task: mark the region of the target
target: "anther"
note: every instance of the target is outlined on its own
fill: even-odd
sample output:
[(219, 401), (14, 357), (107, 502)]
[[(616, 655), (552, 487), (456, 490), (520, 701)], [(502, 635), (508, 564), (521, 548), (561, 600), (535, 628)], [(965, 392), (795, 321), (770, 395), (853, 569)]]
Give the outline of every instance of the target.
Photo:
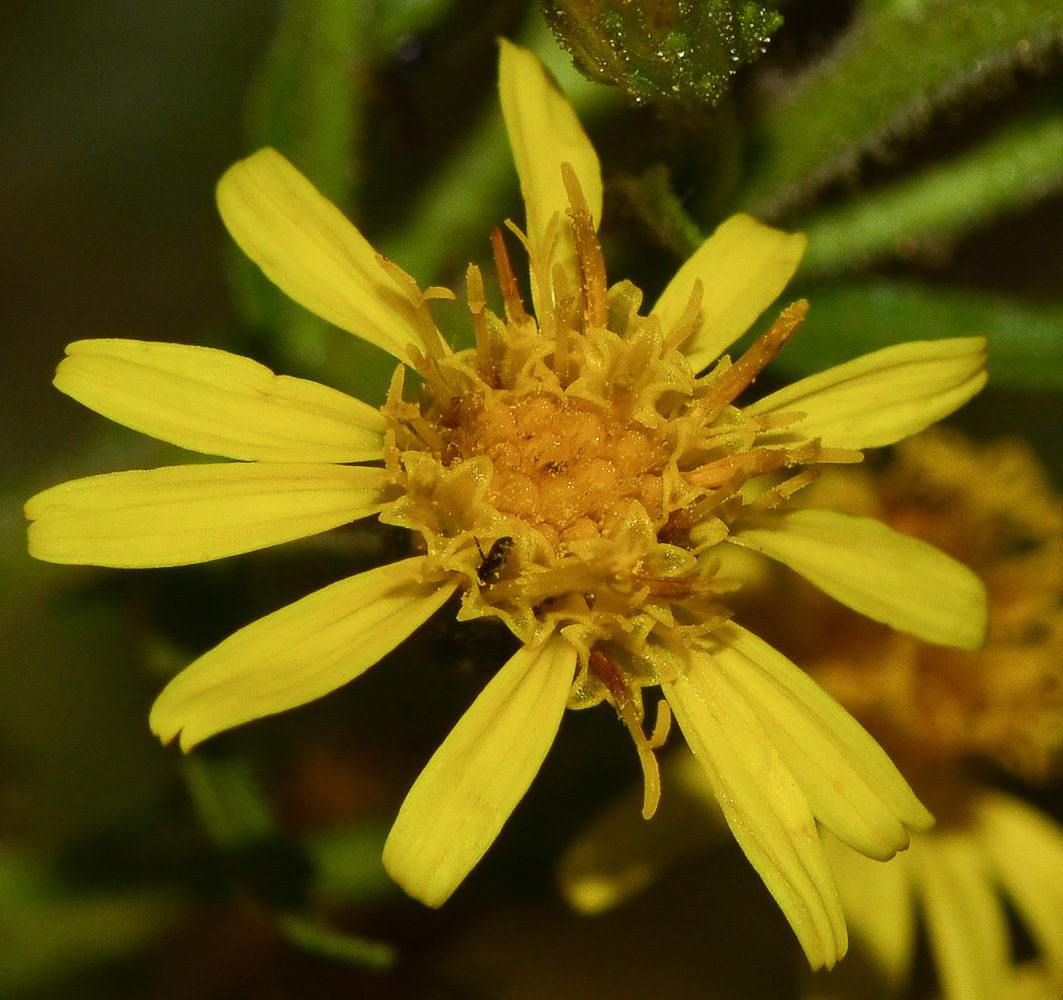
[(798, 300), (783, 310), (770, 329), (761, 337), (735, 362), (722, 375), (713, 387), (716, 411), (707, 415), (709, 420), (713, 419), (745, 389), (777, 354), (803, 321), (808, 311), (808, 301)]
[(607, 305), (607, 280), (603, 258), (591, 215), (577, 176), (570, 163), (565, 162), (561, 165), (563, 180), (571, 203), (570, 214), (577, 258), (581, 273), (583, 292), (584, 329), (606, 327), (608, 314)]
[(518, 286), (507, 251), (501, 230), (494, 226), (491, 231), (492, 251), (507, 320), (510, 324), (522, 324), (529, 318), (523, 306)]

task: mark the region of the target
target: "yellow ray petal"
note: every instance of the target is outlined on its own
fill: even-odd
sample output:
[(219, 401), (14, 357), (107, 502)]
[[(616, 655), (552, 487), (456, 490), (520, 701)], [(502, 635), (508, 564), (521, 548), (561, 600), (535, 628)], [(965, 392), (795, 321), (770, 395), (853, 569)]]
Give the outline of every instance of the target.
[(806, 674), (765, 641), (731, 622), (709, 636), (716, 670), (722, 671), (760, 719), (805, 795), (816, 819), (844, 842), (865, 855), (884, 862), (909, 845), (907, 826), (925, 831), (934, 821), (884, 751), (853, 717)]
[(661, 687), (690, 747), (700, 763), (736, 839), (789, 921), (813, 969), (834, 964), (847, 950), (847, 936), (839, 899), (808, 801), (775, 744), (773, 732), (766, 730), (741, 691), (737, 690), (709, 655), (695, 651), (691, 668)]
[(931, 643), (976, 650), (984, 643), (987, 626), (987, 599), (984, 584), (972, 571), (927, 543), (900, 533), (874, 519), (834, 511), (800, 510), (766, 515), (757, 527), (739, 528), (728, 540), (761, 553), (790, 567), (835, 599), (866, 616)]
[[(567, 213), (570, 202), (562, 177), (561, 163), (571, 163), (587, 201), (596, 229), (601, 216), (602, 188), (599, 160), (574, 111), (533, 54), (503, 39), (501, 43), (499, 84), (503, 114), (525, 202), (527, 234), (535, 254), (543, 253), (546, 232), (556, 214), (561, 222), (558, 243), (545, 265), (541, 280), (549, 287), (555, 264), (560, 264), (570, 276), (578, 273), (573, 242), (569, 230)], [(543, 304), (536, 301), (537, 313)]]
[(381, 459), (385, 422), (376, 409), (341, 392), (304, 379), (276, 375), (267, 368), (247, 358), (205, 347), (114, 339), (72, 342), (56, 373), (55, 384), (64, 393), (116, 422), (189, 450), (241, 460), (261, 461), (350, 462)]
[(942, 834), (927, 838), (913, 857), (918, 863), (917, 884), (922, 892), (928, 938), (944, 996), (951, 1000), (994, 1000), (1005, 995), (1003, 986), (1009, 977), (1010, 961), (1010, 940), (1003, 907), (996, 894), (991, 874), (975, 840), (964, 833)]
[(683, 265), (665, 289), (652, 311), (658, 318), (667, 337), (687, 308), (697, 281), (702, 285), (700, 327), (679, 347), (687, 356), (694, 371), (700, 371), (722, 354), (780, 294), (793, 275), (806, 249), (808, 239), (802, 234), (790, 234), (765, 226), (750, 216), (738, 214), (725, 221)]
[(280, 289), (311, 312), (406, 361), (408, 343), (425, 349), (418, 332), (418, 314), (423, 300), (405, 282), (401, 283), (383, 267), (376, 252), (352, 223), (276, 150), (266, 148), (233, 165), (218, 182), (217, 200), (222, 219), (236, 243)]
[(800, 412), (805, 415), (801, 422), (760, 437), (759, 444), (820, 438), (827, 447), (858, 449), (888, 445), (922, 430), (962, 406), (985, 385), (985, 338), (976, 337), (907, 343), (891, 346), (799, 381), (743, 409), (749, 415)]
[(1039, 949), (1045, 963), (1057, 981), (1063, 980), (1063, 830), (1046, 815), (1015, 797), (997, 792), (981, 792), (976, 809), (976, 822), (979, 841), (992, 861), (1000, 881)]
[(457, 581), (422, 582), (424, 557), (415, 557), (341, 580), (240, 630), (195, 661), (171, 681), (156, 701), (150, 716), (151, 729), (166, 743), (179, 735), (182, 749), (187, 750), (210, 736), (240, 724), (307, 703), (354, 679), (402, 642), (437, 610), (456, 589)]
[(411, 896), (430, 906), (442, 905), (487, 850), (534, 778), (557, 733), (575, 672), (576, 650), (557, 634), (537, 649), (523, 648), (508, 661), (483, 690), (427, 764), (407, 796), (387, 840), (382, 858), (388, 872)]
[(321, 532), (378, 512), (386, 501), (387, 477), (383, 469), (336, 465), (214, 463), (100, 475), (62, 483), (31, 498), (24, 508), (29, 520), (29, 549), (32, 556), (50, 562), (131, 568), (182, 565), (202, 562), (263, 548)]

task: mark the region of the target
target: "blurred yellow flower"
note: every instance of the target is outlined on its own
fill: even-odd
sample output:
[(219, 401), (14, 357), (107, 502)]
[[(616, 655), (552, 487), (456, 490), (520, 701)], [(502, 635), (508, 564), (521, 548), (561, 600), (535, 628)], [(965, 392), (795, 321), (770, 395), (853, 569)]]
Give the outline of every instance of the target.
[(975, 653), (941, 648), (887, 630), (830, 603), (795, 579), (788, 604), (802, 618), (799, 630), (782, 623), (776, 639), (880, 740), (939, 820), (936, 829), (914, 836), (909, 852), (887, 865), (873, 865), (831, 837), (826, 843), (848, 921), (891, 989), (905, 989), (915, 960), (918, 913), (924, 926), (945, 1000), (997, 1000), (1017, 978), (1009, 910), (1023, 926), (1035, 950), (1045, 996), (1063, 992), (1063, 829), (1015, 796), (984, 788), (974, 777), (989, 766), (1032, 782), (1050, 776), (1063, 748), (1063, 503), (1049, 488), (1030, 450), (1015, 440), (976, 446), (956, 434), (935, 429), (898, 445), (891, 465), (874, 477), (861, 470), (831, 471), (813, 488), (819, 502), (873, 516), (941, 547), (974, 569), (988, 584), (990, 629), (985, 647)]
[[(161, 738), (189, 748), (220, 730), (313, 700), (364, 672), (460, 591), (460, 618), (497, 617), (524, 643), (479, 695), (420, 775), (403, 804), (384, 851), (387, 870), (408, 892), (431, 906), (443, 903), (487, 849), (536, 774), (566, 710), (610, 701), (632, 735), (645, 774), (644, 815), (653, 813), (659, 792), (655, 751), (674, 714), (743, 848), (793, 925), (813, 965), (830, 964), (846, 949), (844, 920), (817, 829), (817, 820), (863, 853), (888, 858), (932, 820), (882, 751), (851, 717), (781, 654), (733, 621), (720, 597), (737, 584), (720, 575), (718, 553), (734, 545), (778, 559), (856, 610), (928, 641), (975, 649), (985, 633), (984, 589), (971, 573), (932, 548), (869, 519), (789, 506), (818, 463), (859, 461), (861, 448), (895, 442), (956, 409), (985, 383), (981, 338), (898, 345), (853, 361), (740, 408), (733, 403), (799, 326), (807, 305), (793, 304), (735, 363), (722, 355), (781, 292), (800, 260), (806, 242), (740, 215), (725, 222), (686, 263), (645, 316), (640, 291), (626, 281), (608, 287), (597, 231), (603, 193), (598, 160), (574, 113), (531, 54), (503, 42), (500, 73), (502, 106), (526, 207), (526, 231), (508, 227), (530, 257), (532, 314), (525, 309), (501, 231), (491, 235), (504, 315), (487, 309), (480, 269), (469, 267), (466, 293), (477, 346), (455, 354), (442, 339), (427, 306), (447, 290), (422, 290), (385, 258), (276, 151), (265, 149), (230, 168), (218, 186), (220, 213), (237, 243), (283, 291), (318, 315), (391, 353), (401, 362), (380, 412), (323, 386), (275, 375), (253, 361), (202, 348), (112, 340), (73, 343), (55, 378), (59, 389), (114, 420), (186, 448), (239, 461), (105, 475), (55, 486), (27, 503), (31, 551), (42, 560), (115, 566), (161, 566), (209, 560), (310, 535), (372, 514), (413, 531), (420, 554), (338, 582), (239, 631), (189, 666), (159, 696), (150, 721)], [(415, 402), (404, 391), (407, 368), (421, 379)], [(658, 723), (647, 734), (643, 715), (655, 705)]]
[(824, 839), (837, 880), (846, 916), (860, 945), (873, 957), (876, 969), (890, 988), (902, 994), (911, 977), (916, 954), (918, 917), (924, 924), (943, 1000), (998, 1000), (1018, 974), (1009, 925), (1009, 909), (1019, 916), (1037, 952), (1037, 960), (1028, 962), (1051, 988), (1044, 995), (1058, 997), (1063, 989), (1063, 831), (1042, 813), (1012, 795), (981, 789), (969, 789), (961, 822), (956, 817), (932, 831), (914, 835), (909, 850), (885, 865), (875, 864), (829, 836)]

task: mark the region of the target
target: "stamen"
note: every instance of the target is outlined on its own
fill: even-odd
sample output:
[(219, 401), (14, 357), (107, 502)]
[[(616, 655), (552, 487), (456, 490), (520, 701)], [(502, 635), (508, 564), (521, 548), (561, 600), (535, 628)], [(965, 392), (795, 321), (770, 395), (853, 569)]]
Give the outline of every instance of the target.
[(678, 347), (690, 337), (698, 328), (700, 324), (700, 312), (704, 291), (704, 286), (701, 279), (697, 278), (694, 282), (690, 297), (681, 315), (671, 330), (664, 339), (662, 347), (666, 351)]
[(523, 306), (518, 285), (511, 264), (501, 231), (498, 227), (493, 227), (491, 231), (492, 250), (507, 320), (510, 324), (524, 324), (529, 318)]
[(604, 262), (591, 215), (576, 174), (570, 163), (564, 162), (561, 166), (563, 178), (571, 206), (569, 210), (577, 259), (581, 272), (583, 291), (583, 314), (584, 330), (594, 327), (599, 328), (606, 326), (608, 317), (607, 302), (608, 285)]
[(757, 416), (757, 425), (761, 433), (781, 429), (799, 423), (806, 417), (805, 411), (795, 410), (777, 413), (763, 414)]
[(771, 448), (757, 448), (727, 456), (699, 467), (684, 474), (684, 478), (692, 485), (704, 489), (709, 489), (733, 483), (740, 472), (743, 481), (792, 464), (792, 455), (783, 449)]
[(709, 415), (709, 419), (715, 419), (746, 387), (750, 385), (764, 368), (779, 352), (784, 344), (793, 334), (804, 319), (808, 309), (808, 300), (799, 300), (784, 309), (770, 329), (761, 337), (735, 362), (726, 370), (713, 387), (717, 411)]
[[(642, 768), (644, 780), (644, 795), (642, 811), (642, 815), (645, 820), (650, 820), (655, 813), (660, 799), (660, 781), (659, 768), (656, 758), (648, 744), (641, 745), (636, 739), (636, 748)], [(637, 731), (641, 734), (641, 728)]]
[(672, 716), (669, 703), (664, 698), (657, 703), (657, 711), (653, 733), (648, 742), (649, 749), (654, 750), (663, 746), (666, 741), (671, 728)]
[(510, 220), (505, 221), (506, 227), (519, 239), (528, 255), (530, 263), (530, 274), (533, 302), (535, 306), (536, 318), (540, 331), (548, 338), (552, 337), (554, 324), (553, 315), (554, 296), (549, 281), (548, 267), (551, 247), (555, 245), (560, 224), (560, 214), (555, 212), (546, 224), (542, 241), (539, 247), (533, 247), (526, 234)]
[(400, 365), (396, 367), (390, 383), (387, 395), (387, 407), (392, 409), (403, 405), (404, 399), (404, 394), (406, 370), (405, 366)]
[(434, 402), (440, 410), (448, 410), (452, 404), (453, 396), (442, 375), (437, 365), (413, 345), (409, 343), (407, 350), (412, 366), (427, 382), (434, 396)]
[(678, 578), (655, 577), (637, 573), (631, 573), (629, 579), (633, 585), (640, 588), (645, 587), (649, 596), (675, 601), (679, 601), (695, 596), (716, 596), (717, 590), (713, 581), (700, 571)]
[(745, 507), (748, 513), (753, 514), (762, 511), (773, 509), (819, 477), (821, 471), (817, 469), (806, 469), (766, 491)]
[(657, 711), (653, 733), (643, 749), (636, 743), (644, 778), (644, 796), (642, 813), (644, 820), (649, 820), (655, 813), (659, 803), (661, 789), (660, 784), (659, 766), (653, 751), (663, 746), (670, 731), (672, 718), (670, 706), (666, 700), (662, 699), (657, 703)]
[(430, 450), (440, 454), (444, 453), (447, 448), (447, 442), (433, 426), (423, 417), (400, 421), (413, 438), (418, 439)]
[(485, 313), (486, 304), (482, 274), (478, 266), (471, 263), (466, 270), (466, 291), (467, 307), (473, 323), (476, 350), (477, 368), (481, 376), (489, 384), (497, 386), (497, 376), (491, 355)]
[(644, 795), (642, 813), (644, 819), (650, 819), (656, 811), (660, 797), (660, 779), (658, 763), (653, 751), (663, 745), (670, 729), (671, 717), (670, 709), (666, 702), (659, 702), (654, 730), (651, 738), (647, 738), (642, 727), (644, 715), (640, 696), (633, 695), (621, 674), (606, 653), (596, 646), (589, 653), (589, 665), (606, 686), (621, 720), (628, 729), (635, 745), (644, 777)]
[(572, 380), (570, 373), (571, 346), (575, 329), (576, 312), (577, 308), (576, 296), (568, 286), (567, 273), (561, 263), (554, 264), (553, 285), (556, 299), (554, 313), (554, 358), (553, 367), (562, 385), (566, 388)]
[(413, 279), (397, 265), (381, 254), (377, 254), (376, 259), (379, 264), (405, 291), (410, 300), (417, 302), (416, 316), (417, 328), (421, 343), (425, 346), (429, 357), (439, 361), (452, 353), (449, 347), (442, 339), (429, 311), (426, 299)]

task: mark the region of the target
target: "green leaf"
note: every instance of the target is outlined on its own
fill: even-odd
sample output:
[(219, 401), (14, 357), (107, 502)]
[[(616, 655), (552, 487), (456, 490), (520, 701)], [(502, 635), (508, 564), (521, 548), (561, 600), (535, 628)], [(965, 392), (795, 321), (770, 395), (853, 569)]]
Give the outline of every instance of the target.
[(250, 94), (247, 111), (247, 132), (253, 149), (267, 144), (278, 149), (304, 172), (327, 198), (344, 207), (350, 203), (353, 186), (353, 155), (359, 139), (361, 78), (368, 71), (363, 41), (367, 28), (366, 5), (358, 0), (290, 0), (283, 7), (272, 46)]
[(385, 969), (393, 965), (396, 957), (395, 949), (386, 944), (331, 929), (310, 918), (297, 914), (286, 913), (277, 915), (278, 926), (287, 939), (302, 949), (325, 957), (374, 969)]
[(619, 85), (637, 101), (665, 99), (715, 104), (720, 100), (737, 68), (761, 55), (772, 33), (783, 23), (779, 14), (749, 0), (659, 0), (652, 4), (632, 3), (627, 0), (540, 0), (544, 14), (561, 43), (572, 53), (578, 67), (591, 79)]
[(364, 901), (398, 895), (399, 890), (395, 883), (386, 875), (381, 858), (390, 823), (369, 821), (355, 826), (328, 830), (310, 835), (303, 845), (314, 865), (314, 889), (317, 896), (332, 901), (349, 900)]
[(802, 264), (801, 275), (807, 278), (866, 266), (877, 259), (916, 249), (923, 243), (956, 236), (987, 222), (1007, 210), (1030, 204), (1051, 191), (1063, 189), (1063, 119), (1056, 110), (1025, 116), (966, 154), (930, 168), (837, 209), (814, 216), (808, 225), (796, 224), (809, 236), (809, 247)]
[(877, 281), (848, 285), (801, 289), (812, 303), (806, 322), (777, 358), (776, 369), (802, 375), (818, 371), (888, 345), (911, 340), (982, 335), (988, 336), (988, 368), (991, 386), (1047, 389), (1063, 387), (1063, 306), (1039, 306), (1003, 297), (940, 289), (913, 282)]
[(881, 151), (925, 127), (933, 111), (953, 105), (1009, 80), (1019, 68), (1038, 66), (1063, 37), (1063, 5), (1054, 0), (879, 0), (867, 4), (830, 54), (795, 80), (784, 98), (767, 113), (755, 142), (765, 151), (763, 160), (754, 168), (741, 201), (756, 214), (774, 218), (831, 181), (852, 173), (862, 156)]

